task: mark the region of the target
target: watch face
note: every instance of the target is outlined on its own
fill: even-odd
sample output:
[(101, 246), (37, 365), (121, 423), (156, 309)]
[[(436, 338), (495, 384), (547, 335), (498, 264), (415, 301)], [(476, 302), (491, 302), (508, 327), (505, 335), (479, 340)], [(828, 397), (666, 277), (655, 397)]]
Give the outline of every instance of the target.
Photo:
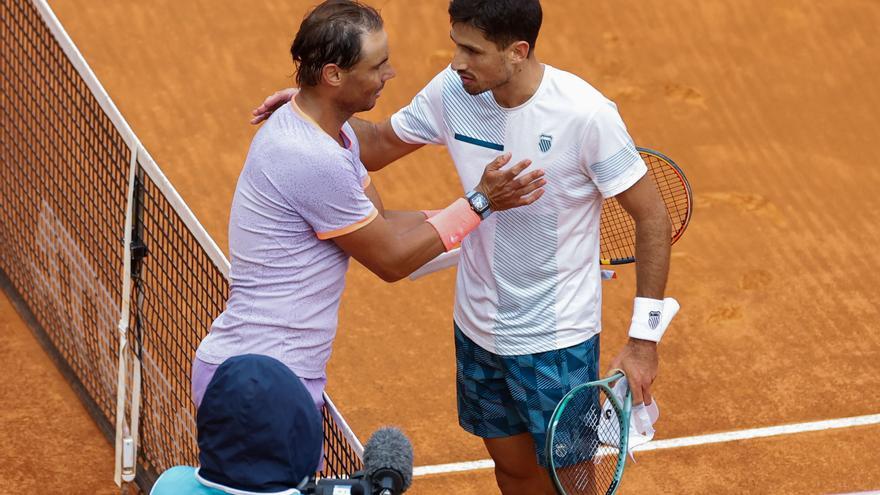
[(471, 196), (471, 203), (476, 211), (482, 211), (489, 207), (487, 198), (482, 194), (478, 193)]

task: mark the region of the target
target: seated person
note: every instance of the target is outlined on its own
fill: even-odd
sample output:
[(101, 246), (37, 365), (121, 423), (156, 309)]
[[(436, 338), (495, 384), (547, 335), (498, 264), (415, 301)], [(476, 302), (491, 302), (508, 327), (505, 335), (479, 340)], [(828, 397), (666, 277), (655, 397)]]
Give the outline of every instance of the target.
[(318, 468), (322, 450), (322, 422), (320, 414), (303, 383), (289, 368), (274, 358), (257, 355), (244, 355), (230, 358), (220, 365), (209, 384), (197, 413), (197, 429), (200, 467), (178, 466), (165, 471), (154, 485), (150, 495), (190, 495), (259, 494), (296, 495)]

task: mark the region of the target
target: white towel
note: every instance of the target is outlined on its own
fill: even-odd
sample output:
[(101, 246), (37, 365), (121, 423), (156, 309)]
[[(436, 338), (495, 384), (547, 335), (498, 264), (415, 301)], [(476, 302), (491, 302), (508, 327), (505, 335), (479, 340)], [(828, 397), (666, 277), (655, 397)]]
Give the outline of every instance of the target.
[[(655, 433), (654, 424), (659, 418), (659, 408), (656, 399), (649, 405), (641, 404), (633, 406), (630, 418), (628, 448), (630, 456), (634, 461), (632, 453), (633, 449), (652, 440)], [(619, 433), (620, 429), (617, 415), (613, 409), (610, 399), (606, 399), (603, 405), (598, 432), (600, 441), (605, 444), (614, 446), (620, 443)], [(612, 394), (623, 404), (628, 385), (626, 378), (621, 378), (612, 388)]]

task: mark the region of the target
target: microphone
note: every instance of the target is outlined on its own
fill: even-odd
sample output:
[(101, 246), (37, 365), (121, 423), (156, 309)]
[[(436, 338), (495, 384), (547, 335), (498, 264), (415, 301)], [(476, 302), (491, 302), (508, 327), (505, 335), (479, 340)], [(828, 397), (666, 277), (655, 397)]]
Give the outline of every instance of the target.
[(411, 443), (400, 430), (392, 427), (385, 427), (375, 432), (368, 441), (364, 449), (364, 469), (344, 479), (326, 478), (318, 480), (312, 480), (302, 489), (302, 493), (308, 495), (401, 495), (411, 486), (413, 474), (413, 451)]
[(368, 441), (364, 449), (364, 471), (366, 479), (372, 482), (374, 494), (383, 495), (397, 495), (403, 493), (411, 486), (413, 475), (413, 449), (409, 440), (398, 428), (386, 427), (375, 432)]

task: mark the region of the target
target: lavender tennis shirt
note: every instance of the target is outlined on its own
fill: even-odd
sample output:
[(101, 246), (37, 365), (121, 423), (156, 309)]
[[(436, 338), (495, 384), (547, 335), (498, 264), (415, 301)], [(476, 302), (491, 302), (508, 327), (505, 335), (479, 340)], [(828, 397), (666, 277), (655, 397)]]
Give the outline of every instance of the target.
[(350, 257), (331, 240), (369, 224), (379, 213), (364, 192), (371, 180), (359, 158), (359, 147), (355, 134), (347, 123), (341, 130), (341, 135), (348, 146), (344, 149), (292, 103), (276, 111), (255, 135), (238, 182), (231, 209), (229, 233), (231, 290), (225, 311), (214, 321), (209, 334), (200, 344), (196, 356), (206, 363), (219, 364), (231, 356), (249, 353), (271, 356), (286, 364), (298, 377), (311, 379), (324, 377), (338, 323), (338, 308)]

